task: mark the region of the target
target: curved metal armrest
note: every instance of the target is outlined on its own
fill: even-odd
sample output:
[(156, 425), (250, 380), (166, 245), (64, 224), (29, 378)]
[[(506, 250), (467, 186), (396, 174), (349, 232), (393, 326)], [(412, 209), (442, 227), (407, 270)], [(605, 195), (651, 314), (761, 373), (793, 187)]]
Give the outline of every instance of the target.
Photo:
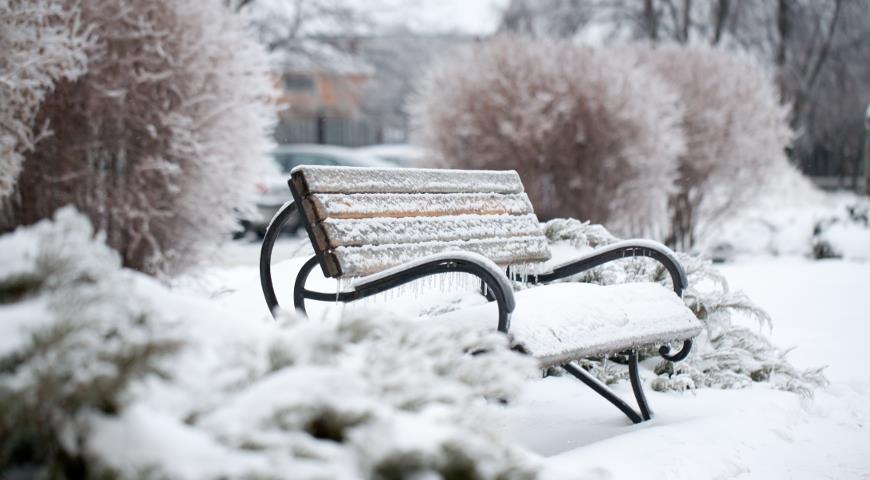
[(671, 349), (669, 345), (661, 345), (658, 351), (660, 356), (666, 360), (673, 362), (678, 362), (686, 358), (690, 352), (694, 341), (691, 339), (684, 340), (680, 350), (673, 354), (670, 353)]
[(261, 286), (269, 310), (273, 315), (278, 304), (277, 298), (275, 294), (271, 274), (271, 257), (274, 244), (287, 221), (294, 212), (296, 208), (293, 200), (289, 200), (283, 205), (273, 217), (266, 231), (261, 248), (259, 265)]
[(673, 251), (664, 245), (654, 241), (642, 239), (633, 239), (619, 242), (597, 249), (584, 255), (553, 267), (552, 271), (538, 276), (537, 281), (543, 283), (573, 275), (621, 258), (640, 256), (653, 258), (661, 263), (669, 273), (671, 277), (674, 291), (678, 296), (682, 296), (683, 290), (689, 285), (686, 274)]
[(364, 298), (390, 289), (423, 277), (440, 273), (455, 272), (469, 273), (478, 277), (489, 289), (495, 298), (499, 311), (498, 330), (507, 333), (510, 326), (510, 315), (515, 307), (515, 301), (510, 283), (502, 270), (489, 259), (471, 252), (444, 252), (412, 261), (357, 280), (352, 285), (356, 298)]

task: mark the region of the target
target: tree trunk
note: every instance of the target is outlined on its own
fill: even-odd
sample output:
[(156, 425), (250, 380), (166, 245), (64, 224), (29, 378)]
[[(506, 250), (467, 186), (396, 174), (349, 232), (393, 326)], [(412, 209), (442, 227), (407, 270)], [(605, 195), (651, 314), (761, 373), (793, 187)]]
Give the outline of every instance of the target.
[(842, 0), (834, 0), (834, 8), (821, 44), (819, 48), (819, 53), (813, 58), (809, 58), (806, 64), (806, 70), (794, 95), (793, 107), (795, 124), (800, 123), (803, 117), (804, 110), (821, 71), (829, 54), (833, 38), (836, 31), (842, 4)]
[(785, 65), (787, 58), (787, 44), (790, 32), (790, 13), (789, 0), (778, 0), (776, 17), (778, 38), (778, 42), (775, 57), (775, 64), (780, 71)]
[(870, 105), (868, 105), (867, 116), (865, 119), (865, 138), (863, 151), (864, 175), (864, 186), (863, 190), (865, 195), (870, 195)]
[(681, 29), (681, 43), (688, 43), (691, 20), (691, 0), (683, 0), (682, 22)]
[(714, 13), (714, 33), (711, 42), (712, 45), (716, 45), (720, 42), (726, 21), (729, 15), (730, 9), (730, 0), (718, 0)]
[(649, 39), (654, 43), (658, 41), (658, 18), (657, 18), (654, 6), (654, 0), (644, 0), (643, 13), (644, 28)]

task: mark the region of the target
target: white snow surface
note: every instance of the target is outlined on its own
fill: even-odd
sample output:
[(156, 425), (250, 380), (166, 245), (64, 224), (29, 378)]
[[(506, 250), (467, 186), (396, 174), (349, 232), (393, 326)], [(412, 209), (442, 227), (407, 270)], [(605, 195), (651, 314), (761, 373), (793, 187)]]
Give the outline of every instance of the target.
[[(475, 419), (492, 423), (502, 439), (519, 444), (543, 465), (542, 479), (700, 478), (769, 479), (866, 479), (870, 473), (870, 373), (865, 366), (866, 341), (870, 336), (870, 297), (866, 293), (870, 275), (870, 263), (851, 260), (814, 261), (792, 256), (744, 259), (721, 269), (733, 287), (744, 290), (773, 317), (772, 339), (777, 345), (797, 347), (789, 355), (798, 368), (827, 364), (831, 384), (808, 399), (758, 383), (741, 390), (700, 389), (688, 392), (655, 392), (648, 385), (655, 360), (642, 363), (641, 373), (656, 418), (642, 425), (631, 425), (615, 408), (574, 379), (566, 376), (529, 380), (519, 387), (519, 398), (499, 416)], [(296, 440), (270, 428), (260, 413), (293, 404), (303, 388), (327, 402), (353, 390), (352, 378), (337, 379), (313, 368), (261, 377), (253, 388), (227, 398), (226, 392), (235, 391), (268, 369), (260, 353), (281, 342), (282, 330), (273, 324), (261, 295), (257, 267), (258, 243), (227, 245), (211, 267), (177, 280), (171, 292), (153, 280), (136, 276), (128, 288), (172, 316), (166, 324), (167, 333), (196, 339), (180, 360), (185, 366), (171, 389), (157, 381), (145, 383), (133, 396), (140, 401), (118, 417), (98, 419), (87, 446), (132, 469), (165, 463), (174, 478), (206, 478), (213, 474), (283, 471), (290, 467), (288, 455), (269, 455), (225, 447), (246, 441), (245, 425), (259, 422), (257, 444), (292, 446)], [(398, 298), (359, 306), (309, 302), (310, 325), (354, 310), (369, 312), (373, 320), (384, 314), (428, 317), (451, 309), (478, 308), (484, 301), (472, 292), (442, 293), (432, 289), (417, 298)], [(276, 247), (275, 284), (281, 304), (289, 305), (295, 273), (310, 255), (307, 238), (282, 239)], [(415, 445), (450, 434), (405, 416), (381, 427), (388, 435), (359, 440), (376, 454), (386, 448), (379, 440), (389, 437)], [(36, 304), (23, 302), (19, 314), (5, 306), (0, 312), (2, 351), (17, 348), (8, 338), (16, 335), (26, 315), (42, 315)], [(16, 259), (34, 250), (12, 240), (0, 248), (4, 269)], [(314, 271), (308, 288), (333, 292), (338, 283)], [(195, 429), (179, 419), (181, 411), (205, 412)], [(630, 387), (622, 382), (613, 389), (630, 399)], [(349, 478), (338, 463), (331, 478)], [(305, 469), (304, 462), (293, 461), (292, 468)]]
[[(870, 472), (870, 372), (864, 366), (865, 343), (870, 336), (870, 324), (866, 317), (870, 304), (866, 289), (870, 276), (870, 263), (845, 260), (814, 261), (794, 256), (748, 258), (722, 268), (734, 289), (741, 289), (773, 316), (772, 340), (778, 345), (796, 347), (788, 356), (800, 369), (827, 364), (831, 386), (817, 390), (813, 399), (802, 399), (796, 394), (773, 390), (762, 382), (740, 390), (701, 389), (688, 392), (656, 392), (649, 388), (654, 360), (641, 364), (646, 394), (656, 417), (650, 422), (632, 426), (615, 408), (571, 377), (551, 377), (526, 383), (514, 408), (506, 409), (499, 428), (503, 435), (541, 457), (545, 467), (543, 479), (590, 478), (602, 479), (643, 478), (693, 479), (706, 478), (763, 479), (810, 479), (827, 478), (865, 480)], [(212, 296), (227, 309), (268, 314), (259, 289), (255, 265), (258, 245), (230, 244), (221, 265), (185, 282), (189, 290)], [(379, 309), (416, 315), (484, 304), (477, 294), (439, 294), (431, 292), (422, 296), (368, 301), (364, 306), (307, 303), (312, 319), (331, 317), (356, 308)], [(294, 273), (308, 256), (306, 238), (279, 242), (275, 268), (276, 290), (282, 304), (290, 303)], [(335, 280), (321, 278), (318, 272), (309, 279), (309, 288), (329, 291), (337, 286)], [(626, 399), (631, 399), (630, 385), (621, 382), (613, 388)], [(559, 251), (556, 257), (569, 258), (582, 252)], [(488, 316), (492, 329), (496, 327), (496, 318)], [(746, 326), (758, 327), (749, 319)]]

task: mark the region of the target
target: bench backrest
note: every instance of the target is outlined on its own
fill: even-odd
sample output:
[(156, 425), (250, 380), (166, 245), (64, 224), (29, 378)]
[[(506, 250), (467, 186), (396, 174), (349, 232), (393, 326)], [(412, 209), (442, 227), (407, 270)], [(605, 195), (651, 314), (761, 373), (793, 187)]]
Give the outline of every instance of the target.
[(353, 277), (367, 275), (426, 256), (452, 250), (468, 251), (480, 254), (503, 266), (541, 262), (550, 258), (548, 244), (518, 175), (515, 171), (480, 171), (458, 170), (301, 166), (293, 169), (289, 183), (294, 199), (302, 208), (304, 223), (325, 275), (329, 277)]

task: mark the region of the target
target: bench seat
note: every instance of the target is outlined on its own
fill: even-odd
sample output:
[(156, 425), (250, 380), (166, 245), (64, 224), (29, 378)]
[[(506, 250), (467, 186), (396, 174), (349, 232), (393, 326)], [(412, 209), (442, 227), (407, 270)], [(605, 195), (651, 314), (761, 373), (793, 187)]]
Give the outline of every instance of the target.
[[(624, 351), (646, 345), (660, 344), (692, 338), (700, 333), (702, 325), (674, 292), (656, 283), (633, 283), (605, 286), (581, 283), (558, 283), (524, 290), (515, 293), (516, 308), (513, 313), (510, 331), (513, 343), (537, 358), (542, 367), (557, 366), (578, 358)], [(438, 316), (438, 321), (453, 321), (466, 323), (475, 328), (492, 329), (492, 319), (496, 314), (496, 306), (491, 302)]]

